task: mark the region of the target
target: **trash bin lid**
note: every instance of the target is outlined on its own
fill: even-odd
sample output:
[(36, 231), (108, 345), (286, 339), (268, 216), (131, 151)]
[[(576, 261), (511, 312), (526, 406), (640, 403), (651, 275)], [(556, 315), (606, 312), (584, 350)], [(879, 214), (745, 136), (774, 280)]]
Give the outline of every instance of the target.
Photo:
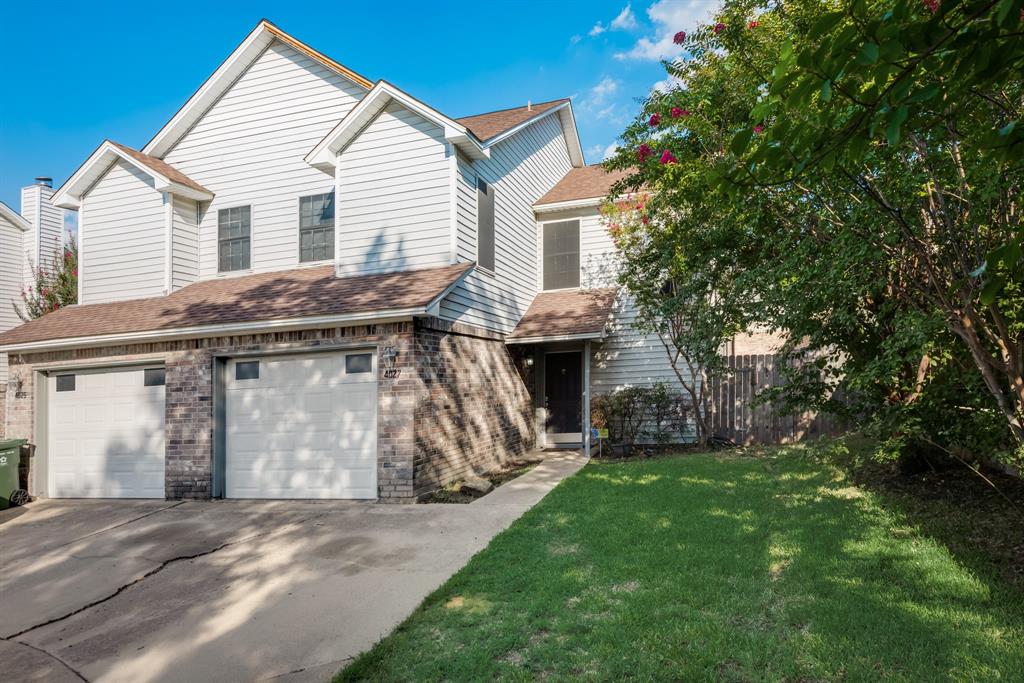
[(28, 443), (28, 439), (6, 439), (4, 440), (0, 440), (0, 450), (5, 450), (15, 448), (19, 448), (24, 444)]

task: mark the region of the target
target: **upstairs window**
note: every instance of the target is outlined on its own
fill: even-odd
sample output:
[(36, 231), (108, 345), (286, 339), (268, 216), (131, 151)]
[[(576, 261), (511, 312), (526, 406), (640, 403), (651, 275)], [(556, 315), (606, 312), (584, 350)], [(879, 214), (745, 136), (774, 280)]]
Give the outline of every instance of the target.
[(578, 288), (580, 283), (580, 224), (578, 220), (546, 223), (543, 227), (543, 290)]
[(495, 268), (495, 215), (494, 188), (482, 180), (478, 180), (477, 222), (478, 228), (478, 252), (477, 265), (492, 272)]
[(251, 268), (251, 206), (246, 206), (223, 209), (218, 210), (218, 272), (245, 270)]
[(333, 191), (331, 193), (300, 197), (300, 234), (299, 238), (300, 248), (299, 261), (304, 262), (330, 260), (334, 258), (334, 206), (335, 200)]

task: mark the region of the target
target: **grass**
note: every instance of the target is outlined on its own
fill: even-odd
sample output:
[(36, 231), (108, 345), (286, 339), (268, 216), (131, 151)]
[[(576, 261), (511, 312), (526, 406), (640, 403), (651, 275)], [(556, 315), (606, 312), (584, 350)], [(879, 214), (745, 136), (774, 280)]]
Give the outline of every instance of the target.
[(338, 681), (478, 680), (493, 679), (800, 681), (831, 680), (1020, 680), (1024, 669), (1024, 594), (991, 572), (963, 563), (883, 498), (853, 485), (842, 471), (815, 458), (805, 448), (777, 448), (755, 457), (701, 454), (612, 464), (593, 463), (564, 483), (496, 539), (427, 600), (402, 626), (338, 675)]

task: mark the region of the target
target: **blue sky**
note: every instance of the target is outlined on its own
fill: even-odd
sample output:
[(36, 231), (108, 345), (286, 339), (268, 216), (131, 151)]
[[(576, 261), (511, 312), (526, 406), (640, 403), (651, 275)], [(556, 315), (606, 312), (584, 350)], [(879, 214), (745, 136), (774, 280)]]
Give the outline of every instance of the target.
[(713, 0), (502, 2), (367, 2), (235, 3), (207, 1), (202, 3), (176, 2), (173, 7), (148, 4), (69, 3), (69, 7), (39, 2), (6, 3), (0, 11), (0, 24), (8, 28), (0, 45), (3, 85), (0, 95), (0, 201), (19, 209), (19, 189), (38, 175), (50, 175), (59, 186), (105, 137), (140, 149), (256, 24), (261, 17), (372, 80), (383, 77), (450, 116), (461, 116), (571, 95), (588, 163), (599, 162), (638, 108), (636, 101), (666, 76), (658, 60), (678, 55), (670, 36), (707, 19), (717, 3)]

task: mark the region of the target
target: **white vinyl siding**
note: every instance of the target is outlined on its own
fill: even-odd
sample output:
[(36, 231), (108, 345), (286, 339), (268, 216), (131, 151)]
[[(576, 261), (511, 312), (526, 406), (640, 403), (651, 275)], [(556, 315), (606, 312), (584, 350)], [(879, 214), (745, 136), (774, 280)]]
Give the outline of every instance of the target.
[(196, 281), (199, 273), (198, 235), (198, 207), (196, 201), (173, 195), (172, 206), (172, 269), (171, 278), (172, 292)]
[(199, 277), (206, 278), (217, 276), (218, 208), (252, 205), (253, 272), (292, 268), (299, 264), (299, 197), (330, 192), (334, 189), (334, 176), (310, 167), (303, 157), (342, 119), (366, 90), (285, 44), (275, 41), (167, 154), (164, 160), (217, 195), (208, 206), (204, 203), (199, 230)]
[[(0, 218), (0, 332), (6, 331), (20, 324), (20, 320), (13, 307), (21, 304), (20, 294), (22, 286), (22, 241), (23, 231), (17, 226), (7, 222), (4, 218)], [(0, 382), (5, 386), (8, 379), (8, 360), (6, 352), (0, 355)]]
[(392, 102), (341, 153), (337, 204), (339, 233), (336, 252), (339, 275), (350, 275), (446, 265), (450, 263), (451, 185), (451, 168), (442, 128)]
[(162, 193), (155, 190), (152, 178), (123, 160), (118, 160), (83, 197), (82, 208), (88, 218), (83, 230), (84, 242), (81, 257), (83, 266), (82, 293), (83, 305), (164, 295), (166, 286), (165, 256), (166, 248), (166, 216)]
[[(605, 393), (629, 386), (649, 386), (659, 381), (681, 390), (678, 380), (668, 361), (665, 349), (657, 335), (640, 333), (635, 327), (636, 309), (629, 297), (620, 291), (614, 306), (612, 319), (607, 329), (608, 335), (603, 342), (592, 344), (591, 365), (591, 381), (593, 394)], [(583, 289), (610, 287), (616, 286), (618, 259), (615, 248), (597, 207), (539, 216), (544, 222), (578, 219), (580, 223), (580, 284)], [(542, 249), (542, 243), (538, 242), (538, 250)]]
[[(536, 247), (538, 232), (532, 205), (572, 168), (558, 116), (547, 116), (492, 147), (490, 159), (473, 161), (472, 172), (495, 187), (495, 275), (474, 270), (441, 304), (441, 318), (468, 323), (501, 332), (509, 332), (523, 315), (536, 293), (539, 270)], [(476, 260), (475, 231), (475, 183), (471, 200), (461, 189), (457, 195), (460, 220), (457, 252), (461, 260)], [(473, 217), (473, 230), (466, 229), (461, 218), (465, 212)]]

